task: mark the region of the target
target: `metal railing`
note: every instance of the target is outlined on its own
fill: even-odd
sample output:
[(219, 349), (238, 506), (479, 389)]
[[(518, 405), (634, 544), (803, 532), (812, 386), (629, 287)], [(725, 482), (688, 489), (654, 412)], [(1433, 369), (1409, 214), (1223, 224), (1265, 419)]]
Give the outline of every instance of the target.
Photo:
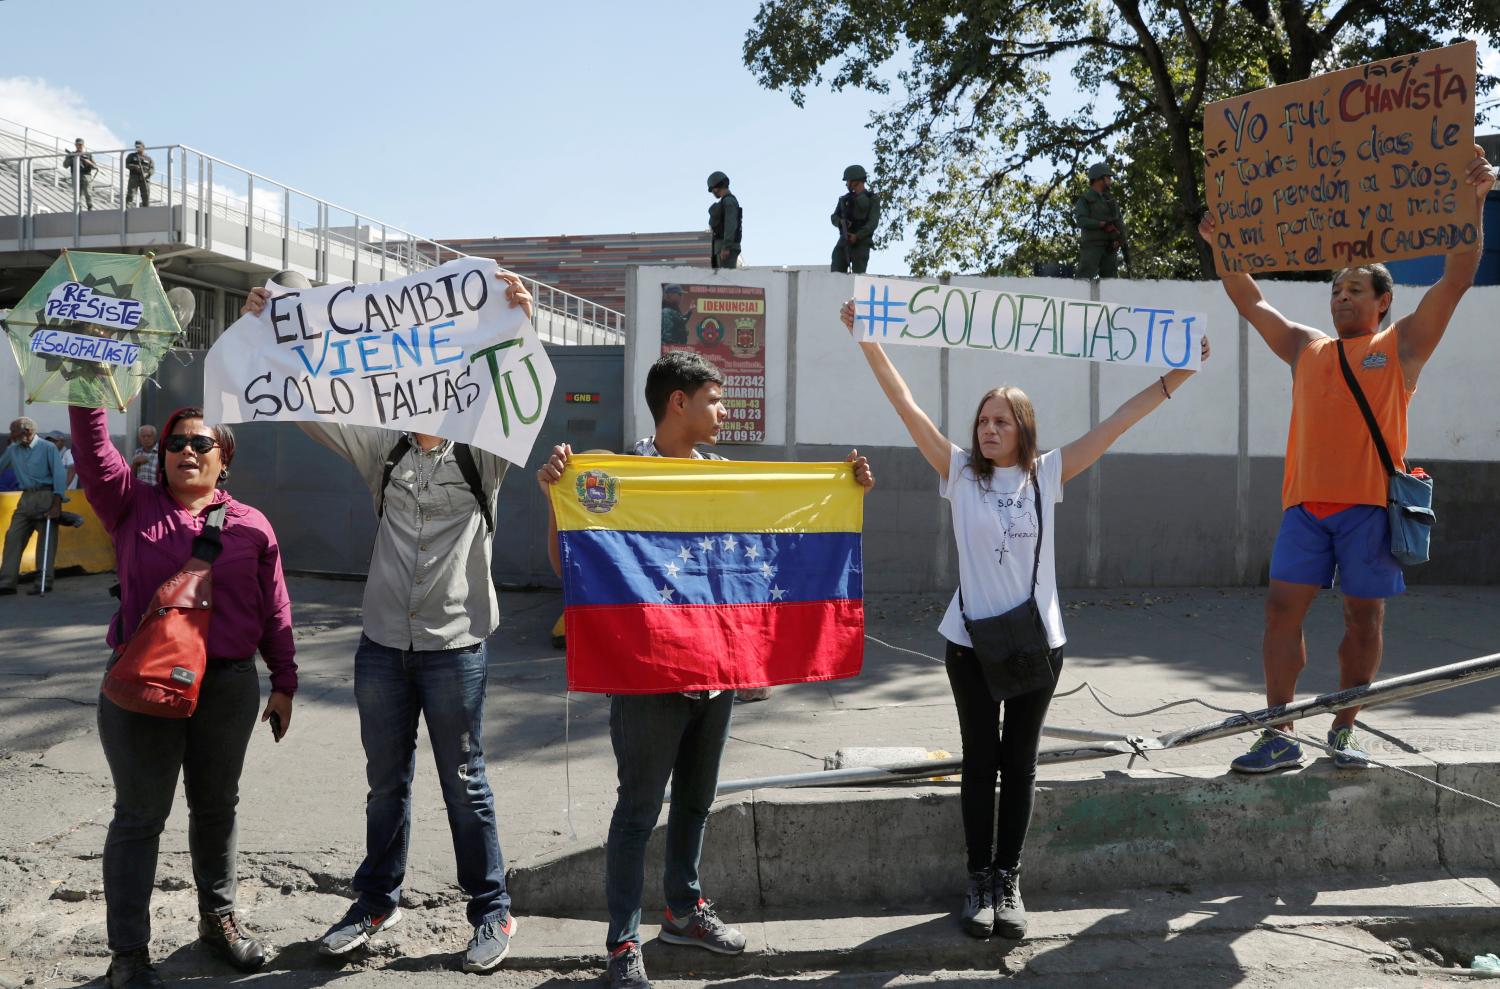
[[(67, 164), (68, 150), (35, 151), (38, 146), (62, 146), (61, 140), (0, 118), (0, 213), (20, 216), (22, 249), (36, 249), (36, 216), (72, 214), (74, 246), (83, 246), (85, 215), (116, 212), (121, 246), (127, 246), (127, 212), (141, 200), (165, 208), (166, 242), (188, 245), (268, 267), (303, 267), (314, 282), (384, 280), (424, 270), (467, 254), (394, 225), (381, 222), (186, 145), (151, 146), (145, 150), (155, 161), (155, 171), (144, 184), (145, 196), (133, 195), (125, 159), (134, 149), (89, 150), (96, 167), (88, 182)], [(522, 276), (535, 301), (535, 325), (544, 342), (572, 345), (623, 344), (624, 314), (537, 280)], [(23, 152), (6, 158), (6, 151)]]

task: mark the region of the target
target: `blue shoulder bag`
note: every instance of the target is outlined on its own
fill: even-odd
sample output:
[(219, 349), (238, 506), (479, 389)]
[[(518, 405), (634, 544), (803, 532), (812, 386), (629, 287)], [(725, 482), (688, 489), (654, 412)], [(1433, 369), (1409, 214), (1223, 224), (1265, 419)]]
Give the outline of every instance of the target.
[(1431, 530), (1435, 522), (1435, 514), (1432, 508), (1433, 486), (1431, 478), (1421, 478), (1396, 470), (1388, 449), (1374, 416), (1346, 358), (1343, 341), (1339, 340), (1337, 344), (1342, 373), (1362, 413), (1388, 478), (1388, 507), (1392, 555), (1403, 565), (1413, 565), (1428, 562)]

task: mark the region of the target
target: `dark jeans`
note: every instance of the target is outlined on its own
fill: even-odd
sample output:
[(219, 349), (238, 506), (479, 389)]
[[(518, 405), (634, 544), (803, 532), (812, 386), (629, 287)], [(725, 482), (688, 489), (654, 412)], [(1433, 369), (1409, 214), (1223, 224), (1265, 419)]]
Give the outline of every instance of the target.
[(482, 724), (488, 660), (484, 644), (458, 649), (426, 651), (404, 650), (381, 645), (362, 635), (355, 657), (355, 689), (367, 774), (367, 853), (352, 882), (361, 909), (375, 916), (389, 913), (397, 906), (406, 869), (411, 825), (411, 799), (419, 715), (425, 717), (453, 841), (459, 885), (469, 896), (468, 919), (474, 926), (505, 919), (510, 907), (492, 792), (486, 776), (482, 744)]
[(108, 945), (115, 953), (145, 947), (150, 941), (150, 900), (155, 880), (160, 836), (172, 806), (181, 769), (189, 812), (189, 846), (200, 911), (222, 914), (233, 910), (236, 886), (236, 811), (239, 779), (259, 706), (259, 680), (253, 660), (209, 660), (194, 715), (186, 719), (163, 718), (126, 711), (100, 694), (98, 705), (98, 731), (115, 788), (114, 814), (105, 844), (103, 866)]
[(605, 890), (609, 916), (606, 946), (610, 951), (626, 941), (638, 941), (646, 847), (659, 816), (669, 775), (673, 791), (668, 817), (663, 888), (667, 907), (678, 917), (691, 912), (702, 895), (698, 872), (707, 817), (716, 793), (719, 766), (733, 711), (734, 691), (724, 691), (714, 698), (694, 699), (678, 694), (616, 695), (611, 698), (610, 729), (619, 783), (607, 841)]
[[(973, 649), (947, 642), (946, 667), (959, 715), (962, 745), (961, 805), (966, 842), (968, 871), (974, 872), (993, 866), (1006, 869), (1018, 867), (1033, 808), (1037, 759), (1042, 726), (1056, 685), (999, 702), (993, 701)], [(1052, 667), (1060, 672), (1063, 659), (1061, 647), (1052, 652)], [(996, 779), (1000, 782), (998, 821), (996, 815)], [(1002, 704), (1004, 708), (1003, 728), (1000, 719)]]

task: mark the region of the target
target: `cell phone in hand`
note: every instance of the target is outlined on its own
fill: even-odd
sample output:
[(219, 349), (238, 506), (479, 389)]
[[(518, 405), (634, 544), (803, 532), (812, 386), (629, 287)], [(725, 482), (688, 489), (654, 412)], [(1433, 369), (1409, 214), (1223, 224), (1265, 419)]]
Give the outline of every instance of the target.
[(275, 742), (278, 744), (284, 732), (281, 718), (278, 712), (272, 711), (269, 716), (269, 726)]

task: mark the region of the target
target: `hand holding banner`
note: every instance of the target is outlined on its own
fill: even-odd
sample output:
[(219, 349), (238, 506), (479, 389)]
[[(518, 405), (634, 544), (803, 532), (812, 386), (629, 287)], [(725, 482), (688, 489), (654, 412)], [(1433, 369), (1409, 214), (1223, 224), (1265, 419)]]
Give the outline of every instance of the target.
[(407, 277), (369, 285), (338, 284), (295, 292), (268, 285), (277, 294), (259, 316), (247, 315), (235, 322), (212, 347), (205, 361), (205, 414), (213, 422), (330, 421), (428, 433), (483, 448), (517, 464), (526, 461), (550, 400), (556, 377), (542, 346), (523, 311), (507, 303), (494, 261), (464, 258)]
[(1100, 363), (1196, 370), (1199, 366), (1200, 343), (1206, 329), (1206, 316), (1165, 306), (1146, 307), (971, 288), (911, 280), (855, 276), (855, 328), (857, 341), (948, 348), (967, 351), (990, 351), (1027, 356), (1081, 359)]

